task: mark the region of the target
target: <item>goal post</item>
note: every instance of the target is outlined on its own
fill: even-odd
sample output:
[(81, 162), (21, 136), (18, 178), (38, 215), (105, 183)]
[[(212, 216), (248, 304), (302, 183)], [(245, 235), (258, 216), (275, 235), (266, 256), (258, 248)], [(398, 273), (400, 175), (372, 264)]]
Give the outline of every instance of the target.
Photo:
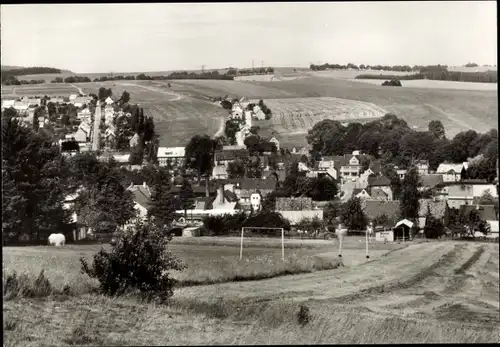
[(240, 253), (239, 260), (242, 260), (243, 251), (243, 247), (244, 233), (245, 229), (267, 230), (281, 230), (281, 241), (282, 261), (286, 260), (285, 259), (284, 252), (284, 228), (270, 227), (242, 227), (241, 233), (240, 248)]

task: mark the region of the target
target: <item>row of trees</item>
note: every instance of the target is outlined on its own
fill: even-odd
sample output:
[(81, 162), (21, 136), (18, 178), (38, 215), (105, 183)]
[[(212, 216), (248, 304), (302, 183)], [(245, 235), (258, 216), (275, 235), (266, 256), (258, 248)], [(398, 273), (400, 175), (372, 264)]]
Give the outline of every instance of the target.
[(402, 65), (391, 66), (373, 65), (368, 65), (362, 64), (358, 66), (354, 64), (350, 63), (346, 65), (340, 64), (334, 64), (324, 63), (326, 64), (319, 65), (311, 64), (310, 69), (314, 71), (320, 71), (330, 69), (342, 70), (351, 69), (360, 70), (358, 69), (365, 70), (373, 70), (396, 71), (407, 72), (414, 71), (418, 71), (422, 66), (413, 66), (413, 67), (406, 65), (402, 66)]
[(497, 71), (470, 72), (448, 71), (445, 69), (439, 70), (431, 70), (410, 75), (382, 75), (362, 74), (355, 77), (357, 79), (378, 79), (405, 80), (421, 80), (426, 79), (433, 80), (454, 81), (488, 83), (497, 83)]
[[(5, 70), (1, 70), (1, 78), (2, 84), (7, 84), (6, 82), (18, 81), (17, 80), (16, 76), (31, 75), (38, 74), (57, 73), (61, 73), (61, 70), (53, 68), (47, 67), (29, 67), (27, 68), (20, 68)], [(26, 84), (25, 82), (21, 84)]]
[(52, 79), (51, 83), (86, 83), (91, 82), (91, 79), (85, 76), (69, 76), (63, 79), (62, 77), (56, 77), (53, 81)]
[(247, 69), (243, 69), (229, 68), (226, 74), (229, 76), (243, 76), (247, 75), (264, 74), (270, 74), (274, 73), (274, 68), (270, 67), (266, 68), (262, 67), (261, 68)]
[(19, 80), (14, 76), (6, 76), (4, 77), (2, 73), (2, 84), (7, 85), (17, 85), (36, 84), (41, 84), (45, 83), (45, 80), (32, 80), (34, 79), (27, 81), (29, 80)]
[(428, 131), (420, 132), (411, 129), (405, 121), (392, 114), (388, 114), (380, 119), (365, 124), (353, 123), (343, 126), (340, 122), (332, 120), (324, 120), (318, 123), (308, 132), (307, 141), (312, 147), (312, 157), (318, 159), (322, 156), (350, 153), (354, 150), (359, 150), (385, 162), (408, 168), (413, 160), (429, 160), (430, 170), (436, 170), (440, 163), (446, 162), (461, 163), (475, 157), (474, 163), (469, 167), (468, 178), (476, 178), (485, 179), (491, 182), (496, 176), (496, 160), (498, 156), (498, 131), (494, 129), (482, 134), (472, 130), (461, 132), (455, 135), (453, 139), (446, 139), (443, 123), (436, 120), (429, 122)]

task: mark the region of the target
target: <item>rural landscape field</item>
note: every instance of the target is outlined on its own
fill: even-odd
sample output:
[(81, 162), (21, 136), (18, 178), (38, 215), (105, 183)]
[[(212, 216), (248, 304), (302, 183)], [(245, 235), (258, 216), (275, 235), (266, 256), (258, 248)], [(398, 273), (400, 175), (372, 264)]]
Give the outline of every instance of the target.
[[(364, 243), (357, 236), (345, 239), (342, 261), (344, 266), (338, 267), (338, 244), (334, 241), (287, 240), (285, 253), (290, 272), (298, 274), (255, 281), (228, 282), (230, 278), (211, 285), (189, 285), (177, 289), (169, 306), (142, 304), (132, 297), (111, 299), (92, 294), (94, 283), (79, 272), (79, 256), (89, 257), (99, 246), (71, 246), (61, 249), (38, 247), (3, 248), (3, 275), (14, 270), (36, 276), (41, 268), (57, 290), (68, 284), (78, 295), (70, 298), (56, 297), (44, 301), (4, 300), (4, 342), (10, 345), (63, 345), (77, 343), (105, 345), (214, 344), (377, 343), (451, 342), (474, 343), (499, 341), (500, 330), (498, 273), (499, 269), (498, 244), (486, 244), (445, 241), (404, 244), (377, 244), (369, 259), (365, 259)], [(211, 275), (224, 273), (228, 276), (237, 272), (270, 273), (281, 266), (279, 239), (267, 241), (265, 246), (254, 240), (245, 245), (243, 262), (238, 261), (238, 239), (202, 239), (186, 243), (182, 239), (174, 240), (169, 250), (197, 271), (187, 272), (181, 280), (208, 281)], [(310, 323), (302, 328), (296, 318), (301, 304), (309, 307)], [(307, 263), (309, 258), (315, 259), (317, 270)], [(303, 270), (292, 264), (296, 258)]]

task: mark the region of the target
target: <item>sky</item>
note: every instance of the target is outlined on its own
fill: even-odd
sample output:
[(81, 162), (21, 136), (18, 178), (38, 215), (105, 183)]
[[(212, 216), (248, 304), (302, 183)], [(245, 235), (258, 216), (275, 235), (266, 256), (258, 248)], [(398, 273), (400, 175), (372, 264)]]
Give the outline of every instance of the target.
[(252, 66), (253, 59), (255, 66), (307, 67), (311, 64), (332, 63), (342, 64), (421, 65), (442, 64), (452, 66), (472, 63), (495, 65), (497, 60), (496, 1), (446, 2), (427, 2), (248, 3), (70, 4), (43, 4), (1, 5), (1, 65), (28, 66), (48, 66), (80, 73), (138, 72), (200, 69), (203, 64), (206, 70), (230, 67), (247, 68)]

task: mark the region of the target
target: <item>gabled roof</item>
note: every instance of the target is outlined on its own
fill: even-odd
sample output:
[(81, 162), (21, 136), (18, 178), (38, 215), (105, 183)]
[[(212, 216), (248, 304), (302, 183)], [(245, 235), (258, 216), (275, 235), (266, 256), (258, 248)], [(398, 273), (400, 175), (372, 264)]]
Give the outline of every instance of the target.
[(377, 198), (381, 198), (385, 199), (388, 198), (388, 194), (378, 187), (369, 187), (369, 194), (370, 194), (372, 198), (377, 199)]
[(403, 219), (396, 223), (395, 227), (397, 228), (398, 227), (402, 225), (405, 225), (411, 228), (413, 227), (414, 223), (410, 221), (407, 219)]
[(272, 180), (264, 179), (240, 179), (239, 182), (239, 187), (240, 189), (251, 190), (274, 190), (276, 186), (276, 181)]
[(398, 200), (389, 201), (377, 200), (364, 200), (362, 202), (363, 210), (366, 215), (369, 219), (373, 219), (384, 214), (391, 219), (397, 219), (399, 215), (399, 208), (400, 204)]
[(464, 168), (464, 164), (462, 163), (443, 163), (438, 166), (436, 173), (445, 174), (460, 174), (463, 168)]
[(444, 200), (438, 201), (434, 201), (431, 199), (420, 199), (419, 202), (419, 217), (425, 217), (427, 214), (428, 210), (428, 206), (429, 208), (432, 216), (439, 219), (444, 217), (448, 206), (446, 201)]
[(147, 186), (145, 187), (142, 185), (131, 185), (127, 190), (131, 191), (133, 195), (133, 198), (134, 202), (135, 202), (148, 210), (152, 207), (153, 203), (151, 199), (151, 192)]
[(237, 150), (216, 150), (215, 153), (215, 159), (216, 161), (221, 160), (234, 160), (240, 158), (248, 158), (249, 156), (249, 151), (246, 149), (241, 149)]
[(226, 189), (223, 193), (224, 193), (224, 199), (229, 202), (237, 202), (238, 200), (238, 196), (237, 198), (236, 194), (231, 191)]
[(390, 180), (386, 177), (382, 175), (382, 176), (368, 177), (368, 186), (373, 186), (371, 187), (380, 186), (390, 186), (391, 184)]
[(363, 192), (364, 191), (369, 195), (370, 195), (368, 191), (366, 189), (362, 188), (356, 188), (354, 189), (353, 190), (352, 195), (355, 196), (359, 195), (358, 194)]
[(429, 174), (425, 175), (421, 175), (420, 178), (422, 186), (427, 188), (431, 188), (431, 189), (437, 186), (438, 185), (443, 183), (443, 178), (442, 174)]
[(215, 197), (196, 197), (194, 203), (195, 201), (195, 209), (205, 210), (214, 208), (213, 207), (213, 203), (215, 199)]
[(281, 182), (285, 180), (286, 176), (286, 172), (282, 170), (279, 170), (275, 171), (265, 171), (263, 172), (262, 177), (264, 177), (267, 179), (276, 179), (277, 177), (277, 181)]

